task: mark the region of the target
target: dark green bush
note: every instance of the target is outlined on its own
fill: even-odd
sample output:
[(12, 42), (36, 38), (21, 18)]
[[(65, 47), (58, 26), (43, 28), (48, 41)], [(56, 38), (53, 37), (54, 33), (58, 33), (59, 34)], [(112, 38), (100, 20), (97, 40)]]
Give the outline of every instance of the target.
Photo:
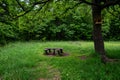
[(0, 44), (3, 45), (10, 41), (14, 41), (18, 39), (17, 28), (14, 26), (4, 24), (0, 23)]
[(119, 18), (115, 18), (111, 20), (109, 30), (108, 36), (110, 37), (107, 37), (111, 40), (120, 40), (120, 19)]

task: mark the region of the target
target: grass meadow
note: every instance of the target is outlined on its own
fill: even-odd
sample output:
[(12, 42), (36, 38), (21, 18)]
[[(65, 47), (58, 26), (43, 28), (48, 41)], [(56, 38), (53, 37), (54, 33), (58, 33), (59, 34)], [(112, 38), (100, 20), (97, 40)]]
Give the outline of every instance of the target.
[[(32, 41), (30, 42), (20, 42), (10, 43), (7, 45), (3, 47), (0, 47), (0, 80), (120, 80), (120, 62), (108, 63), (106, 65), (102, 63), (101, 62), (99, 55), (97, 55), (94, 51), (94, 46), (93, 42), (77, 41), (72, 41), (46, 42)], [(112, 42), (105, 42), (105, 46), (107, 55), (112, 58), (115, 58), (120, 59), (120, 42), (116, 42), (114, 41)], [(59, 56), (49, 56), (43, 55), (44, 51), (45, 48), (49, 48), (47, 47), (54, 48), (63, 48), (64, 52), (69, 53), (69, 54), (70, 55), (61, 57)], [(81, 59), (80, 55), (81, 56), (83, 56), (83, 55), (87, 57), (85, 59)]]

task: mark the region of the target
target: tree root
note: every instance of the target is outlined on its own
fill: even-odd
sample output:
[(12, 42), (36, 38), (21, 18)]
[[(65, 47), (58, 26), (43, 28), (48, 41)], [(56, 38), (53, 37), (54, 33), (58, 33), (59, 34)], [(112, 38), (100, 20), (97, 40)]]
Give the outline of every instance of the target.
[(102, 55), (101, 58), (101, 62), (105, 64), (108, 63), (110, 63), (113, 62), (111, 63), (116, 62), (120, 61), (120, 59), (114, 59), (110, 58), (105, 55)]

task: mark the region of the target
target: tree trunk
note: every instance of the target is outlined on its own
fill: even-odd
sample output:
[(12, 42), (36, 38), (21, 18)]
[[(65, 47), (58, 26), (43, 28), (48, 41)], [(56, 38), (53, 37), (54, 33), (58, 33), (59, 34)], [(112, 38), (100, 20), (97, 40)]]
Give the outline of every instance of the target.
[[(93, 35), (94, 45), (95, 51), (101, 55), (102, 55), (106, 56), (105, 55), (104, 43), (101, 30), (102, 19), (101, 18), (101, 8), (102, 7), (98, 6), (93, 5), (92, 8), (93, 24)], [(93, 0), (94, 3), (100, 4), (101, 3), (96, 0)], [(96, 3), (96, 1), (97, 1), (97, 2)]]

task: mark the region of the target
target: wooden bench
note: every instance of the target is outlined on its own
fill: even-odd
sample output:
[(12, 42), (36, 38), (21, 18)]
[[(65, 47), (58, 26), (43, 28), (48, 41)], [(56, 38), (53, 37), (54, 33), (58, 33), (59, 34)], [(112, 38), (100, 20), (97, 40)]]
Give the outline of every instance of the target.
[(63, 54), (63, 49), (61, 48), (46, 48), (44, 51), (45, 55), (57, 55), (62, 56)]

